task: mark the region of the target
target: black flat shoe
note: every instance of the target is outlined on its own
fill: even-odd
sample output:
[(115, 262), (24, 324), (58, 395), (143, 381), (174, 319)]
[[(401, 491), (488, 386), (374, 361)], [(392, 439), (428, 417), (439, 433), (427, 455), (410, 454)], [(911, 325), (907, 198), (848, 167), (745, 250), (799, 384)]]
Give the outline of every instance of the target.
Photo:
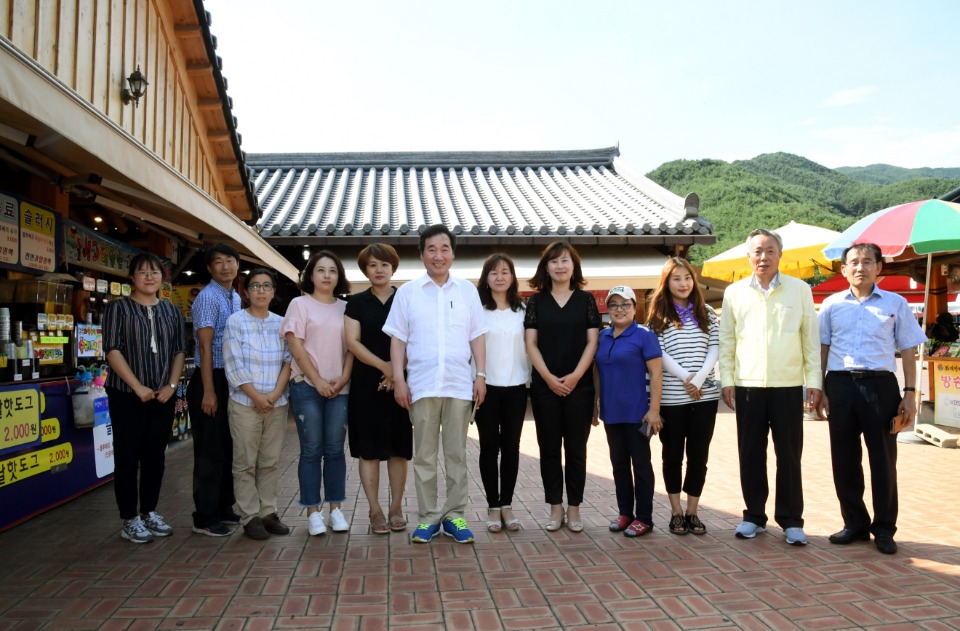
[(830, 543), (840, 545), (846, 545), (858, 541), (870, 541), (870, 533), (866, 530), (856, 530), (845, 528), (840, 531), (829, 536), (828, 539)]
[(885, 554), (895, 554), (897, 551), (897, 545), (892, 536), (890, 535), (877, 535), (875, 538), (875, 544), (878, 551)]
[(684, 515), (680, 514), (673, 514), (669, 526), (669, 530), (672, 534), (679, 535), (684, 535), (688, 534), (688, 527)]

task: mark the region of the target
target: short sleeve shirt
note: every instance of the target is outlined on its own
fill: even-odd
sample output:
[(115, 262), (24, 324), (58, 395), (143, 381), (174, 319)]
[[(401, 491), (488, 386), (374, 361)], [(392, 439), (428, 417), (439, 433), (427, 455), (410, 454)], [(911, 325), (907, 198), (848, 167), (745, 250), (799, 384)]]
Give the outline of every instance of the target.
[[(302, 341), (305, 351), (322, 379), (334, 381), (342, 377), (347, 348), (343, 320), (346, 302), (339, 299), (330, 304), (320, 302), (309, 295), (303, 295), (291, 301), (280, 328), (279, 335), (285, 337), (289, 332)], [(294, 358), (291, 364), (291, 378), (307, 377)], [(348, 394), (349, 384), (341, 390), (341, 394)], [(306, 379), (313, 387), (317, 386)]]
[(191, 314), (194, 332), (195, 352), (195, 365), (200, 368), (200, 347), (198, 333), (199, 329), (210, 327), (214, 333), (212, 348), (213, 369), (224, 369), (223, 342), (223, 336), (227, 319), (234, 313), (241, 309), (241, 299), (236, 291), (226, 289), (216, 282), (212, 281), (199, 292), (191, 307)]
[(895, 352), (925, 343), (926, 336), (913, 315), (906, 300), (898, 294), (883, 290), (874, 285), (873, 293), (861, 302), (848, 290), (831, 295), (824, 301), (818, 319), (821, 344), (829, 345), (826, 370), (831, 371), (869, 370), (897, 372)]
[[(562, 308), (549, 291), (540, 292), (530, 297), (525, 313), (524, 328), (537, 330), (537, 344), (547, 368), (551, 374), (559, 377), (569, 374), (575, 370), (581, 359), (587, 344), (587, 331), (592, 328), (599, 329), (601, 321), (595, 298), (592, 294), (581, 289), (576, 289)], [(593, 388), (592, 379), (586, 376), (577, 383), (577, 388)], [(533, 371), (533, 385), (542, 387), (546, 385), (539, 373)]]
[(406, 343), (408, 383), (413, 401), (426, 397), (444, 397), (471, 400), (473, 396), (473, 377), (470, 362), (472, 355), (470, 342), (486, 333), (483, 309), (476, 287), (467, 280), (449, 276), (443, 286), (438, 286), (427, 274), (405, 284), (397, 290), (383, 332)]
[(662, 357), (660, 344), (656, 335), (648, 328), (635, 323), (614, 338), (612, 327), (601, 331), (595, 359), (600, 378), (600, 417), (605, 423), (612, 424), (623, 423), (640, 424), (649, 407), (649, 382), (646, 361)]

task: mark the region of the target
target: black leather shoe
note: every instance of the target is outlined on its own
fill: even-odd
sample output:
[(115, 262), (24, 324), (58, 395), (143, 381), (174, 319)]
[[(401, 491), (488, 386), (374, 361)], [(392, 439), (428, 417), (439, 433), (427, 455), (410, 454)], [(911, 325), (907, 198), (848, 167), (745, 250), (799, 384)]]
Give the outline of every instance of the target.
[(877, 535), (875, 538), (875, 544), (878, 551), (885, 554), (895, 554), (897, 551), (897, 545), (892, 536), (890, 535)]
[(870, 541), (870, 533), (866, 530), (856, 530), (845, 528), (840, 531), (829, 536), (828, 541), (833, 544), (844, 545), (852, 543), (856, 541)]

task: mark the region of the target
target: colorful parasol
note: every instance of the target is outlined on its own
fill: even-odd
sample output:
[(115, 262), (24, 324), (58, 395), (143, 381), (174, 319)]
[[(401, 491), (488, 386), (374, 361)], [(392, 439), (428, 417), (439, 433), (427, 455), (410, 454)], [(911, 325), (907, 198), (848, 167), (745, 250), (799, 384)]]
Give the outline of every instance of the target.
[(956, 250), (960, 249), (960, 204), (933, 199), (903, 204), (878, 211), (861, 219), (844, 231), (822, 251), (828, 260), (838, 260), (844, 249), (856, 243), (873, 243), (879, 246), (884, 257), (895, 257), (903, 254), (907, 247), (912, 247), (917, 254), (926, 254)]

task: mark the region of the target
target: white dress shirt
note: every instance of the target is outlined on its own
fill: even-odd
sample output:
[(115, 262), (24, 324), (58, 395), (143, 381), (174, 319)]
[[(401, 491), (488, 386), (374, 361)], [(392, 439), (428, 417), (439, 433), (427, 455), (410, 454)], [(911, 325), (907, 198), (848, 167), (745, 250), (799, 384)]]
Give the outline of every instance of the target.
[(397, 291), (389, 314), (382, 331), (406, 344), (407, 368), (407, 384), (414, 402), (423, 397), (445, 397), (469, 400), (473, 399), (473, 376), (470, 363), (472, 354), (469, 342), (483, 335), (486, 331), (482, 307), (476, 287), (468, 281), (450, 275), (441, 288), (426, 275), (402, 285)]

